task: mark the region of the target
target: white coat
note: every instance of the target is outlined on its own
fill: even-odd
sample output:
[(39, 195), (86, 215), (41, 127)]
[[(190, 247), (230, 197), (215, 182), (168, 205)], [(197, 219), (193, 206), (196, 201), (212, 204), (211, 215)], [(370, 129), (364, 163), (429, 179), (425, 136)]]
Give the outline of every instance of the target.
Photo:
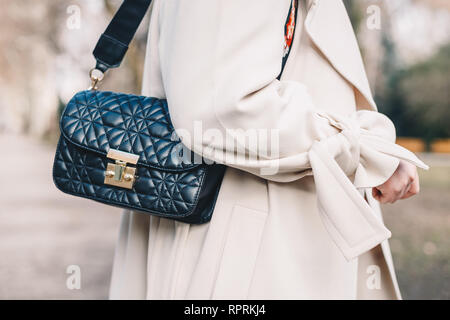
[[(129, 211), (124, 212), (115, 258), (110, 293), (113, 299), (400, 299), (388, 243), (390, 232), (383, 224), (378, 203), (372, 196), (371, 188), (380, 185), (392, 175), (402, 158), (422, 167), (427, 167), (410, 152), (395, 144), (395, 129), (390, 120), (378, 112), (373, 100), (356, 40), (343, 3), (339, 0), (301, 1), (292, 49), (281, 79), (275, 79), (280, 71), (283, 49), (284, 24), (291, 0), (153, 0), (143, 90), (145, 95), (167, 98), (172, 122), (187, 146), (206, 157), (228, 165), (211, 222), (203, 225), (191, 225)], [(256, 149), (246, 145), (236, 151), (233, 147), (243, 142), (229, 129), (271, 129), (277, 133), (278, 143), (262, 144)], [(199, 122), (203, 130), (214, 129), (218, 135), (194, 139)], [(257, 155), (250, 161), (245, 160), (245, 155)]]

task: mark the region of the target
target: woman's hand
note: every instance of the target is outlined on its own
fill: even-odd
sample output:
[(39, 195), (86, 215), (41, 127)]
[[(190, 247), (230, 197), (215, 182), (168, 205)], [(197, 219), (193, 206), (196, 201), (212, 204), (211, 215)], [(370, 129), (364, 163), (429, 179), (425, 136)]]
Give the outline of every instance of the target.
[(417, 171), (416, 166), (404, 160), (400, 160), (399, 166), (391, 177), (383, 184), (372, 189), (372, 194), (375, 199), (382, 203), (393, 203), (400, 199), (405, 199), (411, 197), (419, 192), (419, 179)]

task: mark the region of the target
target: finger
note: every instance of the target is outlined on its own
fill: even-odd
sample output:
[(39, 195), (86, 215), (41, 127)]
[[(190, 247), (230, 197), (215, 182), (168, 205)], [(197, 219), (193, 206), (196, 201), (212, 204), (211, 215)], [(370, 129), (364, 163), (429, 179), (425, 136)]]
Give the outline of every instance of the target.
[(393, 190), (391, 185), (385, 185), (377, 188), (377, 195), (376, 199), (381, 203), (383, 204), (390, 203), (394, 200)]
[(413, 182), (413, 180), (409, 182), (404, 189), (404, 190), (401, 195), (399, 199), (405, 199), (406, 196), (410, 194), (410, 191), (413, 185), (414, 180)]
[(415, 195), (419, 192), (420, 185), (419, 181), (418, 174), (416, 174), (416, 178), (412, 182), (410, 187), (408, 191), (403, 198), (404, 199), (410, 198), (411, 197)]
[(379, 200), (382, 194), (381, 191), (374, 187), (373, 189), (372, 187), (372, 195), (375, 199)]
[(411, 188), (409, 192), (408, 190), (408, 193), (404, 195), (402, 199), (406, 199), (411, 197), (417, 194), (417, 192)]
[(379, 201), (380, 203), (385, 204), (390, 203), (392, 202), (388, 199), (390, 198), (385, 197), (381, 197)]
[(382, 194), (379, 199), (380, 203), (386, 204), (387, 203), (394, 203), (395, 201), (395, 196), (391, 193), (384, 193), (386, 194)]
[(408, 192), (408, 193), (403, 196), (402, 199), (407, 199), (415, 195), (415, 193)]
[(394, 203), (402, 197), (405, 192), (406, 184), (407, 183), (398, 183), (395, 185), (391, 185), (383, 195), (382, 199), (383, 203), (389, 203), (393, 204)]
[(420, 190), (420, 181), (418, 172), (416, 172), (416, 177), (414, 183), (414, 187), (416, 192), (419, 192)]
[(410, 192), (414, 194), (420, 193), (419, 192), (420, 187), (419, 180), (418, 176), (417, 176), (412, 183), (411, 187), (409, 191)]
[[(391, 196), (389, 192), (384, 190), (384, 187), (382, 186), (375, 188), (372, 189), (372, 194), (376, 200), (380, 201), (379, 202), (384, 204), (389, 202), (391, 200)], [(390, 188), (386, 188), (387, 190)]]

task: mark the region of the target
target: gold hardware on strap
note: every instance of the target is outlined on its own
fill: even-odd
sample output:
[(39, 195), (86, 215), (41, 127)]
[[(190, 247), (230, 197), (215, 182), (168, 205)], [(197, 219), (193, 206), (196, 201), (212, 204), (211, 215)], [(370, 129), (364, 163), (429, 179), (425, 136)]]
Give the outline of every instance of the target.
[(95, 68), (94, 68), (89, 71), (89, 76), (91, 80), (91, 84), (88, 90), (97, 90), (98, 88), (98, 84), (102, 81), (104, 77), (104, 73), (102, 71)]
[(131, 164), (136, 165), (139, 158), (139, 156), (134, 154), (121, 151), (113, 149), (110, 149), (107, 155), (107, 158), (115, 160), (115, 163), (108, 163), (105, 173), (105, 178), (104, 183), (110, 185), (116, 186), (129, 189), (132, 189), (136, 176), (135, 177), (136, 168), (128, 165)]

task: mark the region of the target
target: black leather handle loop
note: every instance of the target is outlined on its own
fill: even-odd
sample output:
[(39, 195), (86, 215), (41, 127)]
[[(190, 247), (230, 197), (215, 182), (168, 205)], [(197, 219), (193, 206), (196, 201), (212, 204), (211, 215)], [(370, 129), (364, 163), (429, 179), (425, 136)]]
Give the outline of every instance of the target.
[(109, 68), (119, 67), (127, 51), (128, 46), (135, 34), (152, 0), (124, 0), (122, 4), (114, 16), (107, 28), (98, 41), (94, 50), (93, 54), (97, 61), (96, 68), (105, 73)]

